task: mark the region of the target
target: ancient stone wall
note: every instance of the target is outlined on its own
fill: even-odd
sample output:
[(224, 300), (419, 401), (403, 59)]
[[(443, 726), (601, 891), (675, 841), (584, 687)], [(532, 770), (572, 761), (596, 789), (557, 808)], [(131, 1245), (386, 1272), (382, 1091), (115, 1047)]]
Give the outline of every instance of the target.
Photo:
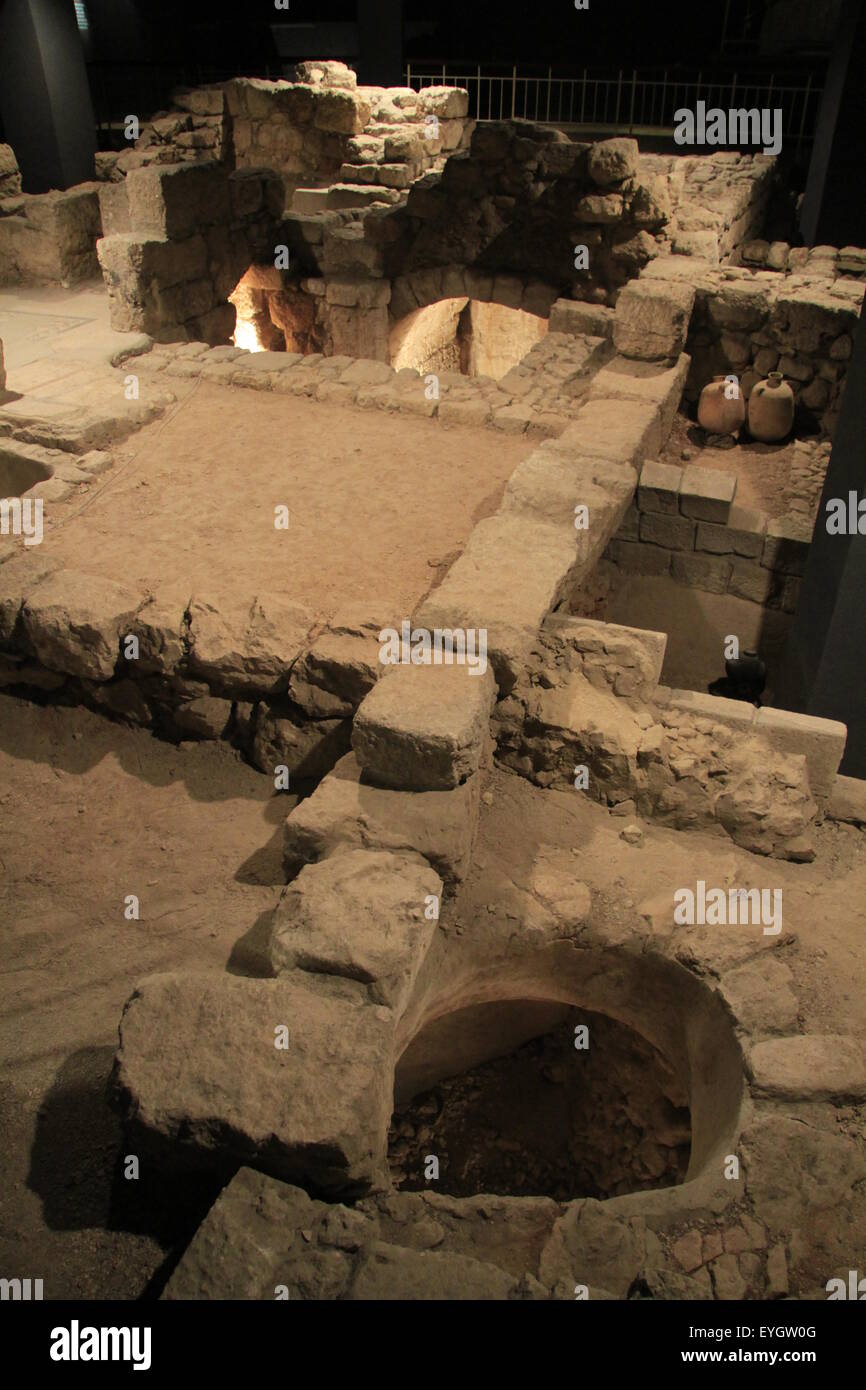
[(625, 818), (636, 813), (677, 828), (723, 831), (752, 852), (797, 860), (814, 858), (810, 826), (825, 810), (845, 746), (846, 730), (841, 724), (723, 698), (658, 686), (666, 642), (665, 636), (557, 613), (547, 618), (524, 675), (494, 716), (499, 761), (542, 786), (570, 790), (581, 767), (589, 774), (584, 790)]
[(252, 263), (263, 262), (273, 267), (278, 213), (282, 203), (282, 189), (276, 175), (268, 171), (239, 171), (230, 174), (217, 162), (149, 167), (132, 171), (122, 184), (102, 184), (100, 195), (106, 234), (96, 247), (109, 294), (112, 327), (118, 331), (141, 330), (161, 341), (191, 339), (216, 344), (227, 342), (235, 327), (235, 309), (227, 299)]
[(99, 266), (96, 254), (96, 242), (101, 233), (99, 185), (93, 182), (79, 185), (65, 191), (53, 191), (40, 195), (14, 194), (0, 195), (0, 284), (58, 284), (68, 286), (99, 276)]
[(696, 302), (686, 347), (693, 360), (685, 398), (696, 401), (703, 386), (715, 375), (738, 375), (744, 396), (771, 370), (781, 371), (794, 391), (800, 426), (832, 436), (838, 416), (864, 290), (864, 281), (851, 273), (837, 274), (838, 264), (855, 266), (854, 260), (839, 260), (835, 248), (814, 248), (802, 269), (782, 273), (739, 267), (714, 268), (692, 257), (671, 256), (646, 267), (645, 280), (696, 286)]
[(735, 475), (690, 464), (683, 467), (650, 461), (643, 466), (635, 499), (603, 558), (626, 574), (665, 575), (686, 586), (743, 599), (793, 614), (796, 610), (812, 532), (813, 516), (799, 514), (774, 519), (757, 509), (741, 507), (735, 502), (737, 481)]

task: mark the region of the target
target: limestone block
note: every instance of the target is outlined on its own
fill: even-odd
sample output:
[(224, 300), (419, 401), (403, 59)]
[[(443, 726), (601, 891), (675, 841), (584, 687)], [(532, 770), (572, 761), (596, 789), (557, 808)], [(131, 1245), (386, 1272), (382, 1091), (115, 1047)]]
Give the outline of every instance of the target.
[(368, 633), (329, 631), (316, 638), (311, 647), (304, 652), (292, 668), (288, 689), (291, 699), (313, 719), (351, 717), (378, 679), (381, 669), (378, 659), (378, 640), (372, 631)]
[(685, 283), (640, 280), (629, 284), (621, 291), (617, 301), (614, 321), (613, 340), (618, 352), (624, 356), (639, 359), (677, 361), (683, 350), (695, 297), (694, 286)]
[(768, 516), (759, 510), (742, 507), (735, 504), (731, 507), (727, 525), (699, 521), (697, 530), (696, 549), (718, 554), (734, 554), (745, 558), (758, 559), (762, 554), (768, 522)]
[(805, 756), (811, 792), (817, 802), (825, 804), (832, 792), (836, 776), (846, 746), (847, 728), (841, 722), (829, 720), (765, 706), (759, 709), (756, 724), (757, 732), (767, 739), (776, 749), (784, 753), (801, 754)]
[(623, 218), (624, 202), (620, 194), (590, 194), (580, 199), (575, 208), (575, 216), (578, 222), (592, 226), (618, 223)]
[(195, 596), (190, 603), (190, 670), (207, 681), (215, 692), (240, 698), (269, 694), (283, 678), (287, 681), (291, 665), (306, 644), (312, 621), (311, 615), (280, 596), (262, 594), (249, 600), (231, 593), (213, 600)]
[(0, 143), (0, 200), (20, 195), (22, 184), (16, 157), (10, 145)]
[(664, 464), (654, 460), (647, 460), (641, 470), (637, 493), (638, 508), (642, 512), (675, 515), (679, 513), (679, 493), (683, 470), (678, 466)]
[(800, 575), (804, 573), (808, 557), (811, 538), (811, 527), (807, 521), (799, 522), (786, 518), (775, 518), (769, 521), (761, 555), (761, 564), (767, 568), (786, 574)]
[(837, 775), (832, 788), (827, 813), (830, 818), (859, 825), (866, 825), (866, 781), (856, 778)]
[(752, 333), (761, 328), (768, 318), (770, 310), (769, 294), (765, 286), (748, 281), (725, 282), (707, 301), (707, 314), (710, 322), (720, 330)]
[(466, 117), (468, 113), (468, 92), (463, 89), (440, 86), (429, 86), (417, 93), (419, 110), (423, 113), (435, 115), (441, 120), (458, 120)]
[(26, 634), (40, 662), (50, 669), (101, 681), (112, 678), (119, 656), (120, 633), (126, 631), (142, 600), (142, 595), (114, 582), (76, 571), (67, 569), (51, 575), (27, 591), (21, 613)]
[[(581, 568), (575, 538), (578, 533), (521, 512), (501, 512), (476, 524), (465, 550), (440, 585), (415, 614), (415, 624), (429, 628), (486, 628), (488, 636), (488, 651), (500, 689), (507, 694), (521, 673), (541, 622), (563, 596)], [(513, 578), (509, 586), (502, 585), (502, 574), (507, 571)], [(619, 517), (611, 514), (611, 526), (614, 531)]]
[(748, 1065), (754, 1094), (787, 1100), (833, 1101), (843, 1104), (866, 1100), (866, 1045), (860, 1039), (849, 1036), (809, 1034), (770, 1039), (754, 1044), (748, 1057)]
[(274, 915), (270, 959), (276, 974), (294, 970), (341, 976), (368, 985), (371, 998), (401, 1014), (408, 1002), (412, 987), (437, 929), (443, 881), (420, 856), (350, 848), (315, 864), (305, 866), (287, 889)]
[(590, 400), (604, 397), (613, 399), (638, 400), (654, 406), (659, 411), (657, 448), (661, 449), (670, 434), (686, 382), (691, 360), (687, 354), (681, 354), (676, 364), (667, 368), (622, 357), (618, 357), (600, 369), (592, 379), (589, 395)]
[(675, 581), (713, 593), (727, 593), (731, 572), (731, 562), (722, 556), (714, 556), (688, 552), (673, 552), (671, 560), (671, 575)]
[(658, 442), (659, 428), (658, 412), (652, 404), (644, 401), (627, 399), (621, 400), (603, 398), (589, 400), (583, 405), (574, 421), (562, 435), (559, 442), (585, 456), (609, 460), (613, 463), (626, 464), (637, 470), (645, 458), (652, 455)]
[(330, 60), (310, 60), (296, 64), (297, 82), (328, 89), (334, 88), (352, 90), (357, 89), (357, 76), (353, 69), (343, 62)]
[(349, 846), (421, 854), (445, 882), (452, 884), (463, 879), (468, 871), (479, 809), (480, 791), (478, 776), (448, 791), (403, 792), (374, 786), (365, 780), (354, 754), (343, 757), (309, 797), (302, 801), (288, 817), (284, 831), (284, 861), (290, 874), (303, 864), (318, 860)]
[(272, 777), (278, 767), (286, 767), (291, 778), (302, 780), (317, 779), (325, 775), (348, 750), (350, 742), (349, 722), (341, 718), (304, 721), (278, 703), (274, 706), (260, 705), (256, 716), (250, 757), (253, 765)]
[[(253, 1163), (283, 1180), (307, 1183), (322, 1191), (358, 1194), (376, 1181), (383, 1169), (392, 1100), (392, 1014), (341, 983), (317, 987), (311, 976), (285, 975), (276, 980), (256, 980), (228, 974), (159, 974), (140, 983), (124, 1009), (112, 1083), (114, 1102), (144, 1137), (173, 1161)], [(279, 1027), (288, 1029), (288, 1047), (275, 1046)]]
[(542, 631), (542, 641), (545, 647), (550, 646), (557, 655), (565, 654), (565, 663), (569, 669), (581, 670), (594, 685), (600, 685), (595, 673), (600, 674), (604, 683), (612, 687), (615, 694), (627, 697), (637, 695), (646, 699), (651, 698), (659, 683), (667, 642), (667, 634), (567, 615), (554, 614), (547, 621)]
[(101, 183), (98, 194), (103, 237), (119, 233), (129, 233), (131, 229), (128, 191), (125, 181), (118, 183)]
[(608, 187), (620, 184), (626, 180), (634, 177), (637, 171), (639, 154), (637, 141), (629, 138), (616, 138), (597, 142), (591, 146), (588, 158), (588, 171), (592, 180), (601, 187)]
[(556, 300), (550, 311), (549, 332), (563, 333), (575, 336), (585, 335), (611, 338), (613, 330), (614, 311), (602, 305), (591, 304), (562, 298)]
[(671, 552), (654, 546), (648, 546), (636, 541), (615, 539), (610, 542), (605, 553), (606, 557), (613, 563), (630, 573), (649, 575), (669, 574), (671, 565)]
[(172, 713), (172, 722), (186, 739), (219, 740), (225, 732), (231, 719), (233, 706), (231, 701), (209, 696), (201, 696), (180, 705)]
[[(740, 1144), (746, 1178), (746, 1190), (763, 1222), (785, 1230), (798, 1228), (808, 1212), (813, 1219), (816, 1212), (844, 1205), (850, 1201), (851, 1188), (866, 1176), (866, 1164), (855, 1140), (838, 1132), (804, 1124), (799, 1116), (792, 1118), (780, 1112), (759, 1112), (743, 1132)], [(781, 1163), (779, 1155), (796, 1154), (797, 1162)]]
[(370, 120), (371, 110), (370, 105), (357, 90), (339, 89), (331, 89), (317, 92), (314, 109), (314, 124), (318, 129), (353, 136), (359, 135), (365, 128)]
[(737, 482), (735, 475), (690, 464), (684, 469), (680, 490), (680, 509), (683, 515), (698, 520), (727, 524), (736, 492)]
[(685, 517), (655, 513), (647, 513), (641, 516), (639, 527), (639, 538), (643, 542), (661, 546), (673, 551), (694, 551), (695, 541), (696, 523)]
[(476, 398), (464, 400), (453, 400), (444, 397), (439, 403), (438, 418), (440, 422), (476, 426), (482, 426), (488, 424), (491, 419), (491, 408), (482, 395)]
[(159, 165), (133, 171), (127, 177), (131, 227), (138, 232), (151, 231), (172, 239), (181, 239), (194, 235), (203, 225), (228, 223), (230, 214), (228, 179), (224, 166), (214, 162)]
[(755, 707), (749, 703), (689, 690), (672, 689), (666, 706), (672, 710), (682, 710), (698, 719), (702, 717), (735, 729), (741, 733), (754, 728), (757, 712)]
[[(524, 512), (552, 524), (564, 526), (572, 536), (580, 562), (588, 564), (597, 557), (610, 535), (616, 531), (619, 518), (634, 491), (634, 471), (627, 467), (616, 469), (611, 465), (609, 475), (602, 461), (584, 458), (560, 439), (549, 445), (543, 445), (517, 466), (506, 487), (501, 510), (505, 512)], [(588, 508), (588, 524), (578, 529), (576, 509), (579, 505)]]
[(391, 665), (363, 701), (355, 717), (351, 742), (357, 759), (367, 776), (377, 784), (409, 790), (435, 790), (456, 787), (478, 771), (487, 743), (490, 714), (496, 695), (492, 672), (477, 665)]
[(137, 637), (139, 646), (138, 664), (135, 669), (145, 675), (156, 674), (168, 675), (176, 670), (185, 656), (186, 613), (189, 605), (190, 595), (187, 587), (178, 586), (168, 589), (161, 589), (148, 596), (128, 628), (129, 633)]

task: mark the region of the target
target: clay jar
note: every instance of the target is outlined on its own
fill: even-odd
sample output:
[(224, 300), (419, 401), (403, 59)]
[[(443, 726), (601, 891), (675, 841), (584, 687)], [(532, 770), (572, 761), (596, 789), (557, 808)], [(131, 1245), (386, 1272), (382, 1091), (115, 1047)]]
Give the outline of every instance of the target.
[(772, 371), (765, 380), (756, 384), (750, 395), (748, 414), (749, 431), (755, 439), (764, 442), (774, 442), (784, 440), (792, 430), (794, 417), (794, 397), (791, 387), (785, 382), (781, 373)]
[(746, 417), (745, 403), (738, 387), (736, 397), (729, 399), (726, 395), (726, 388), (731, 396), (733, 389), (725, 376), (716, 376), (701, 392), (698, 408), (698, 420), (703, 429), (710, 435), (733, 435), (744, 424)]

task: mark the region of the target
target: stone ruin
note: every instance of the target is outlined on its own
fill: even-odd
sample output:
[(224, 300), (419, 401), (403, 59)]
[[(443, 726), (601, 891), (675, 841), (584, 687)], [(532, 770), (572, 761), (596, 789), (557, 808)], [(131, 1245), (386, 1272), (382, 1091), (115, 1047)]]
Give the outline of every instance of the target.
[[(771, 1298), (789, 1294), (791, 1232), (804, 1224), (819, 1172), (822, 1203), (837, 1202), (866, 1171), (854, 1141), (799, 1122), (797, 1109), (866, 1098), (866, 1049), (859, 1039), (800, 1032), (783, 937), (711, 939), (640, 896), (641, 823), (709, 833), (766, 861), (808, 863), (825, 817), (866, 824), (862, 788), (837, 774), (847, 738), (844, 725), (662, 684), (667, 635), (586, 617), (579, 601), (599, 562), (793, 612), (814, 516), (780, 520), (738, 507), (732, 475), (658, 461), (678, 411), (713, 374), (735, 372), (745, 389), (778, 364), (822, 440), (833, 438), (862, 297), (866, 254), (853, 248), (805, 250), (759, 240), (775, 168), (764, 156), (648, 157), (626, 138), (584, 144), (528, 122), (471, 123), (463, 91), (361, 88), (340, 64), (304, 64), (295, 83), (243, 80), (182, 93), (125, 154), (100, 157), (97, 182), (63, 194), (21, 195), (12, 158), (0, 153), (0, 260), (11, 283), (74, 283), (101, 267), (115, 331), (147, 335), (118, 365), (145, 384), (136, 407), (90, 401), (64, 417), (3, 416), (0, 456), (47, 504), (47, 544), (37, 555), (4, 538), (0, 569), (0, 679), (11, 692), (82, 705), (177, 741), (227, 739), (268, 776), (277, 765), (316, 785), (284, 821), (285, 889), (271, 919), (265, 978), (183, 972), (142, 979), (124, 1010), (111, 1090), (141, 1153), (160, 1166), (218, 1173), (227, 1184), (168, 1282), (165, 1298), (263, 1298), (284, 1284), (293, 1298), (457, 1297), (571, 1299), (576, 1278), (596, 1297)], [(55, 545), (67, 507), (113, 467), (111, 450), (193, 381), (528, 437), (533, 447), (411, 618), (425, 632), (484, 630), (490, 665), (474, 679), (460, 664), (381, 666), (382, 615), (353, 608), (323, 621), (278, 589), (248, 595), (141, 587), (65, 567)], [(429, 1130), (408, 1107), (417, 1091), (468, 1067), (470, 1026), (449, 1036), (445, 1021), (510, 1000), (531, 1010), (508, 1037), (515, 1047), (538, 1035), (540, 1013), (559, 1027), (578, 1009), (610, 1020), (625, 1110), (634, 1105), (634, 1055), (653, 1077), (653, 1123), (592, 1195), (457, 1194), (393, 1185), (395, 1137), (422, 1157)], [(545, 790), (572, 790), (576, 767), (588, 770), (587, 799), (637, 858), (614, 899), (600, 889), (591, 863), (553, 849), (539, 858), (528, 882), (497, 881), (488, 902), (474, 880), (473, 853), (492, 765)], [(743, 1160), (745, 1183), (724, 1180), (730, 1154)], [(514, 333), (514, 361), (499, 360), (494, 344)], [(276, 1050), (273, 1031), (290, 1020), (291, 1046)], [(134, 666), (119, 654), (130, 635), (141, 653)], [(591, 528), (575, 528), (576, 502), (589, 509)]]

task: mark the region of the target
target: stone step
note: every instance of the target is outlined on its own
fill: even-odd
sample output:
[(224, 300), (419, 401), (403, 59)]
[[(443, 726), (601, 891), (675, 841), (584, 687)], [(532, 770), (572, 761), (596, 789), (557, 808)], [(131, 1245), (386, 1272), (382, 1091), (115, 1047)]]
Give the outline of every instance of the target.
[[(473, 632), (458, 634), (468, 646), (473, 665), (397, 665), (386, 668), (385, 673), (363, 701), (355, 718), (352, 741), (357, 759), (369, 777), (380, 785), (418, 791), (454, 788), (478, 771), (488, 738), (489, 718), (496, 692), (492, 673), (486, 663), (486, 634)], [(434, 644), (440, 635), (416, 628), (413, 655), (418, 653), (424, 640)], [(440, 654), (453, 659), (460, 651), (453, 648)], [(427, 654), (432, 660), (437, 650), (434, 645)]]

